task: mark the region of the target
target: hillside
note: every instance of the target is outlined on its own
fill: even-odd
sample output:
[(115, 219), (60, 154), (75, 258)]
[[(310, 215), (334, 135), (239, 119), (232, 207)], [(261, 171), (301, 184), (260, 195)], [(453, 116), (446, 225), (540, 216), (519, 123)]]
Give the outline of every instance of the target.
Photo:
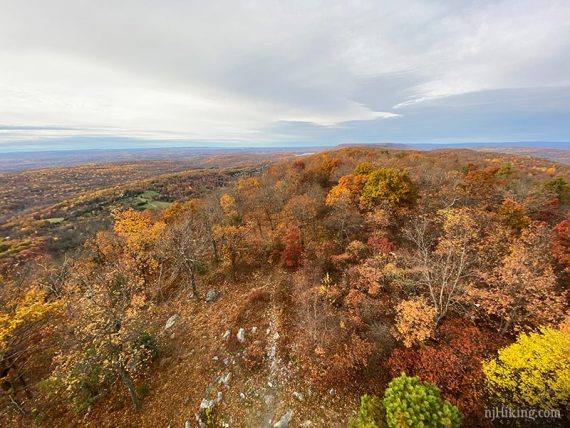
[[(570, 327), (569, 322), (570, 244), (570, 166), (532, 157), (467, 150), (416, 151), (381, 148), (348, 147), (298, 158), (283, 154), (258, 158), (212, 159), (208, 169), (177, 161), (82, 166), (0, 175), (1, 192), (0, 245), (0, 353), (1, 359), (0, 426), (185, 427), (337, 427), (416, 426), (419, 417), (428, 426), (498, 426), (484, 411), (497, 406), (559, 410), (536, 424), (565, 426), (570, 400)], [(429, 407), (420, 400), (430, 396)]]
[(112, 210), (132, 208), (138, 210), (163, 208), (175, 201), (184, 201), (202, 194), (207, 190), (223, 186), (236, 177), (259, 173), (268, 162), (286, 156), (281, 153), (254, 155), (229, 154), (225, 153), (194, 158), (126, 163), (122, 162), (82, 165), (63, 168), (50, 168), (12, 173), (0, 174), (0, 268), (15, 259), (24, 260), (30, 255), (45, 249), (52, 253), (59, 253), (73, 249), (98, 230), (108, 227)]

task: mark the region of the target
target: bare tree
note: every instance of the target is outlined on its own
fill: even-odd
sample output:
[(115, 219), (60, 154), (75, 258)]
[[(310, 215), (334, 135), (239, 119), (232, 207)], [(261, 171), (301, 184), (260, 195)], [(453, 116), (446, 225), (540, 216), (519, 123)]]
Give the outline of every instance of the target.
[(201, 265), (209, 253), (210, 242), (208, 240), (207, 223), (199, 213), (190, 213), (185, 219), (169, 228), (163, 239), (161, 247), (161, 252), (163, 257), (168, 263), (170, 276), (173, 280), (181, 276), (181, 274), (186, 276), (190, 283), (193, 297), (199, 300), (199, 294), (197, 284), (197, 273)]
[(417, 217), (404, 232), (405, 236), (414, 244), (414, 250), (409, 261), (410, 266), (409, 270), (414, 286), (427, 295), (436, 312), (436, 325), (445, 316), (469, 278), (474, 258), (473, 245), (478, 235), (478, 228), (471, 212), (466, 208), (441, 210), (438, 214), (442, 225), (442, 234), (437, 238), (434, 229), (434, 224), (424, 216)]

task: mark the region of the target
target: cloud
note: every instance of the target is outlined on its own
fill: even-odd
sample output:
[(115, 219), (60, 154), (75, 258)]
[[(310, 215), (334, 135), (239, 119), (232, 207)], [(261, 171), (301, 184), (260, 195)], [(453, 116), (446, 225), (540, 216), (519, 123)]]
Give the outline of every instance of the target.
[[(570, 88), (570, 6), (567, 1), (459, 1), (451, 3), (432, 1), (287, 1), (265, 0), (203, 2), (175, 0), (156, 2), (121, 0), (92, 2), (79, 0), (26, 0), (18, 1), (0, 0), (0, 50), (3, 56), (0, 71), (0, 120), (6, 127), (0, 129), (0, 142), (84, 136), (113, 136), (145, 139), (262, 142), (367, 140), (380, 138), (428, 140), (445, 139), (541, 138), (570, 139), (569, 129), (557, 120), (570, 112), (570, 104), (555, 101)], [(479, 110), (493, 104), (493, 117)], [(543, 112), (536, 104), (550, 106)], [(485, 121), (478, 126), (472, 125), (483, 117)], [(507, 95), (511, 102), (496, 98)]]

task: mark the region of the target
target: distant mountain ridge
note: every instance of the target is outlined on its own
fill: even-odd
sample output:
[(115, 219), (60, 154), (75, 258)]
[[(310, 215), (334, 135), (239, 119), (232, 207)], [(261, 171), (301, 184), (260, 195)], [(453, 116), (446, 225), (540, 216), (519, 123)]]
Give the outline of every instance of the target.
[(248, 154), (255, 156), (261, 156), (281, 154), (299, 155), (349, 147), (371, 147), (390, 150), (418, 150), (425, 151), (447, 149), (464, 149), (530, 156), (558, 162), (570, 165), (570, 143), (561, 142), (553, 143), (415, 143), (406, 144), (386, 142), (384, 143), (340, 144), (336, 146), (244, 147), (182, 147), (104, 148), (96, 149), (90, 148), (70, 150), (59, 149), (55, 150), (0, 152), (0, 173), (20, 171), (43, 168), (64, 167), (92, 163), (102, 163), (186, 159), (192, 159), (198, 162), (200, 157), (215, 155)]

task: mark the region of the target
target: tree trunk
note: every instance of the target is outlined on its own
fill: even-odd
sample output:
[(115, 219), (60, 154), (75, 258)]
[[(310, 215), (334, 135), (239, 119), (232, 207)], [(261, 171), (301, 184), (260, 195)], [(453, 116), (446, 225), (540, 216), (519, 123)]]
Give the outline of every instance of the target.
[(140, 410), (141, 406), (141, 403), (136, 390), (134, 383), (132, 379), (123, 367), (119, 368), (119, 373), (123, 381), (127, 387), (129, 392), (130, 397), (132, 401), (133, 406), (136, 411)]
[(211, 233), (209, 235), (213, 251), (215, 263), (218, 264), (219, 262), (219, 257), (217, 245), (215, 240)]
[(196, 300), (199, 300), (199, 295), (197, 289), (196, 283), (195, 272), (193, 265), (190, 269), (191, 285), (193, 295)]
[(25, 379), (24, 374), (18, 371), (18, 379), (20, 382), (27, 398), (29, 399), (33, 398), (32, 392), (31, 392)]

